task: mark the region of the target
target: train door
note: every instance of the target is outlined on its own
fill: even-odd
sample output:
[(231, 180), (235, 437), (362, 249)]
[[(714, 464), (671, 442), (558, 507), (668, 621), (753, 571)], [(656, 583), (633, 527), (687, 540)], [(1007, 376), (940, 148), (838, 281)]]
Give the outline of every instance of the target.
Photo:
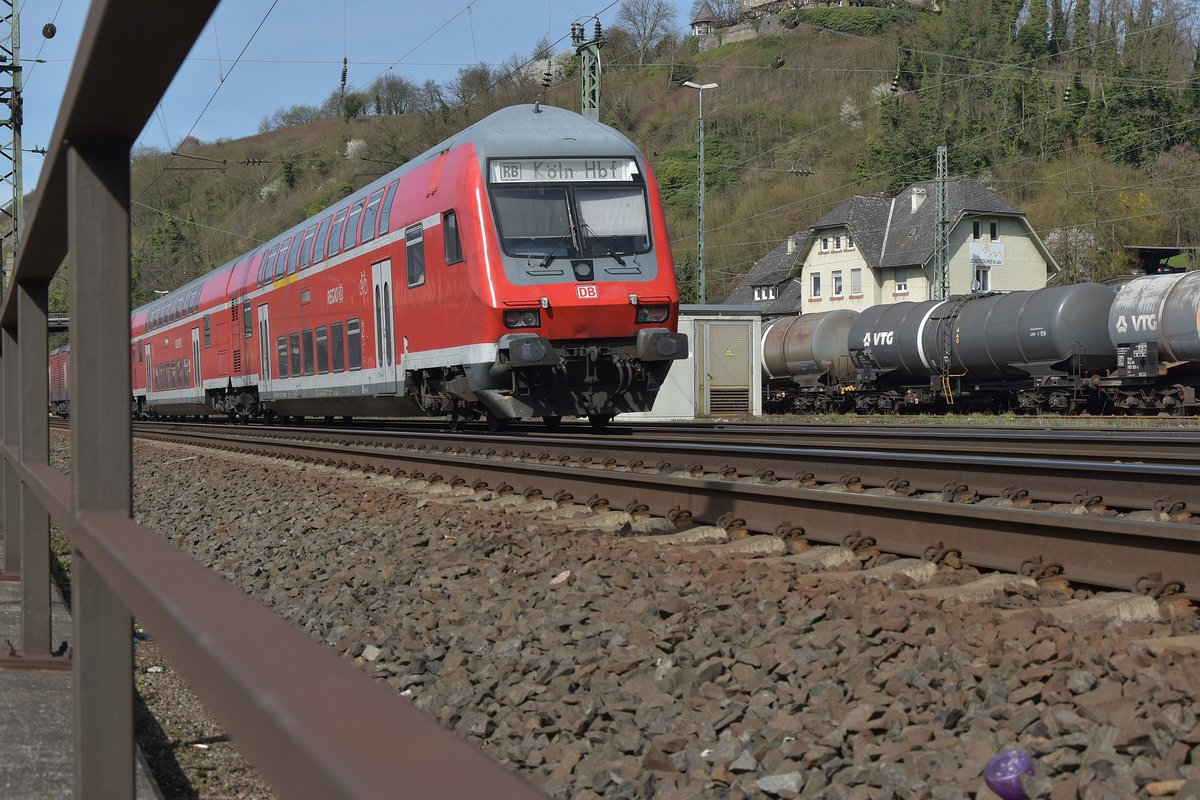
[(152, 377), (153, 373), (152, 364), (152, 355), (151, 344), (147, 343), (144, 346), (145, 385), (147, 396), (153, 390)]
[(260, 361), (259, 390), (260, 398), (265, 399), (272, 386), (271, 366), (272, 362), (272, 341), (270, 330), (267, 304), (260, 304), (258, 308), (258, 329), (260, 345)]
[(373, 293), (372, 299), (375, 328), (376, 367), (374, 380), (379, 381), (375, 394), (398, 394), (398, 371), (394, 322), (392, 266), (390, 258), (372, 265)]
[(191, 329), (193, 363), (192, 364), (192, 374), (194, 381), (195, 389), (202, 391), (202, 382), (200, 352), (200, 329), (197, 327)]

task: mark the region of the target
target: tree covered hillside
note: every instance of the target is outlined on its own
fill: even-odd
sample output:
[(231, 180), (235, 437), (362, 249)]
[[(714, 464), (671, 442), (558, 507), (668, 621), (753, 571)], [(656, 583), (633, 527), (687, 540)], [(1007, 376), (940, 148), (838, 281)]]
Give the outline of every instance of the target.
[[(704, 93), (708, 296), (725, 294), (759, 257), (851, 195), (896, 191), (911, 181), (933, 178), (936, 147), (948, 145), (951, 172), (982, 180), (1026, 212), (1064, 269), (1060, 281), (1086, 280), (1126, 271), (1124, 245), (1200, 245), (1200, 211), (1189, 187), (1200, 168), (1200, 75), (1192, 4), (1169, 0), (945, 0), (937, 13), (925, 6), (822, 8), (769, 14), (720, 33), (729, 43), (701, 51), (699, 41), (663, 25), (650, 31), (631, 24), (609, 30), (603, 51), (602, 120), (628, 134), (648, 155), (661, 184), (675, 258), (686, 300), (695, 296), (696, 246), (697, 92), (681, 85), (684, 80), (720, 85)], [(332, 91), (326, 104), (279, 109), (264, 116), (259, 135), (234, 141), (184, 141), (172, 152), (142, 149), (133, 156), (135, 304), (217, 266), (396, 167), (453, 132), (503, 106), (535, 100), (577, 110), (580, 90), (575, 57), (543, 40), (529, 56), (465, 68), (446, 86), (389, 75), (362, 92)], [(60, 284), (53, 300), (60, 307), (65, 299)]]

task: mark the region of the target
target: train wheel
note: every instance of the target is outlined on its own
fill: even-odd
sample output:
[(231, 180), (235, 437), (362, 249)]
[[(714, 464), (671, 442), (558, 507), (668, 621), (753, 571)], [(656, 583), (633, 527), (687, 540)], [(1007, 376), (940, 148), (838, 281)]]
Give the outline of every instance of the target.
[(594, 432), (598, 433), (602, 433), (606, 431), (610, 423), (615, 415), (597, 414), (592, 414), (587, 417)]
[(545, 428), (549, 431), (557, 430), (560, 426), (562, 419), (561, 415), (548, 415), (542, 417), (542, 421)]

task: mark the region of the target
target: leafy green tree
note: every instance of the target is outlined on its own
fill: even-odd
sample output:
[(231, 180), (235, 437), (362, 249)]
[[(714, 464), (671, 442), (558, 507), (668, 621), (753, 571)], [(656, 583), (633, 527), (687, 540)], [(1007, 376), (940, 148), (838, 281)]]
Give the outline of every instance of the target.
[(1037, 60), (1044, 58), (1050, 54), (1050, 46), (1048, 36), (1048, 9), (1046, 0), (1029, 0), (1029, 16), (1025, 23), (1020, 29), (1017, 36), (1017, 42), (1021, 52), (1026, 59)]

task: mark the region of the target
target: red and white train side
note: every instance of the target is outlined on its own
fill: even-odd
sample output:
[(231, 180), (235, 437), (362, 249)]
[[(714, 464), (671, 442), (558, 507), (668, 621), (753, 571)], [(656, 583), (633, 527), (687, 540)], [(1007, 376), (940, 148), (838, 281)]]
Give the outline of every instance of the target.
[(510, 419), (540, 417), (553, 424), (565, 416), (585, 416), (600, 427), (619, 412), (649, 409), (672, 360), (686, 356), (686, 337), (677, 333), (678, 293), (655, 177), (637, 147), (614, 129), (554, 107), (514, 106), (497, 112), (253, 251), (134, 311), (131, 318), (132, 394), (134, 412), (140, 415), (329, 416), (433, 414), (503, 423)]

